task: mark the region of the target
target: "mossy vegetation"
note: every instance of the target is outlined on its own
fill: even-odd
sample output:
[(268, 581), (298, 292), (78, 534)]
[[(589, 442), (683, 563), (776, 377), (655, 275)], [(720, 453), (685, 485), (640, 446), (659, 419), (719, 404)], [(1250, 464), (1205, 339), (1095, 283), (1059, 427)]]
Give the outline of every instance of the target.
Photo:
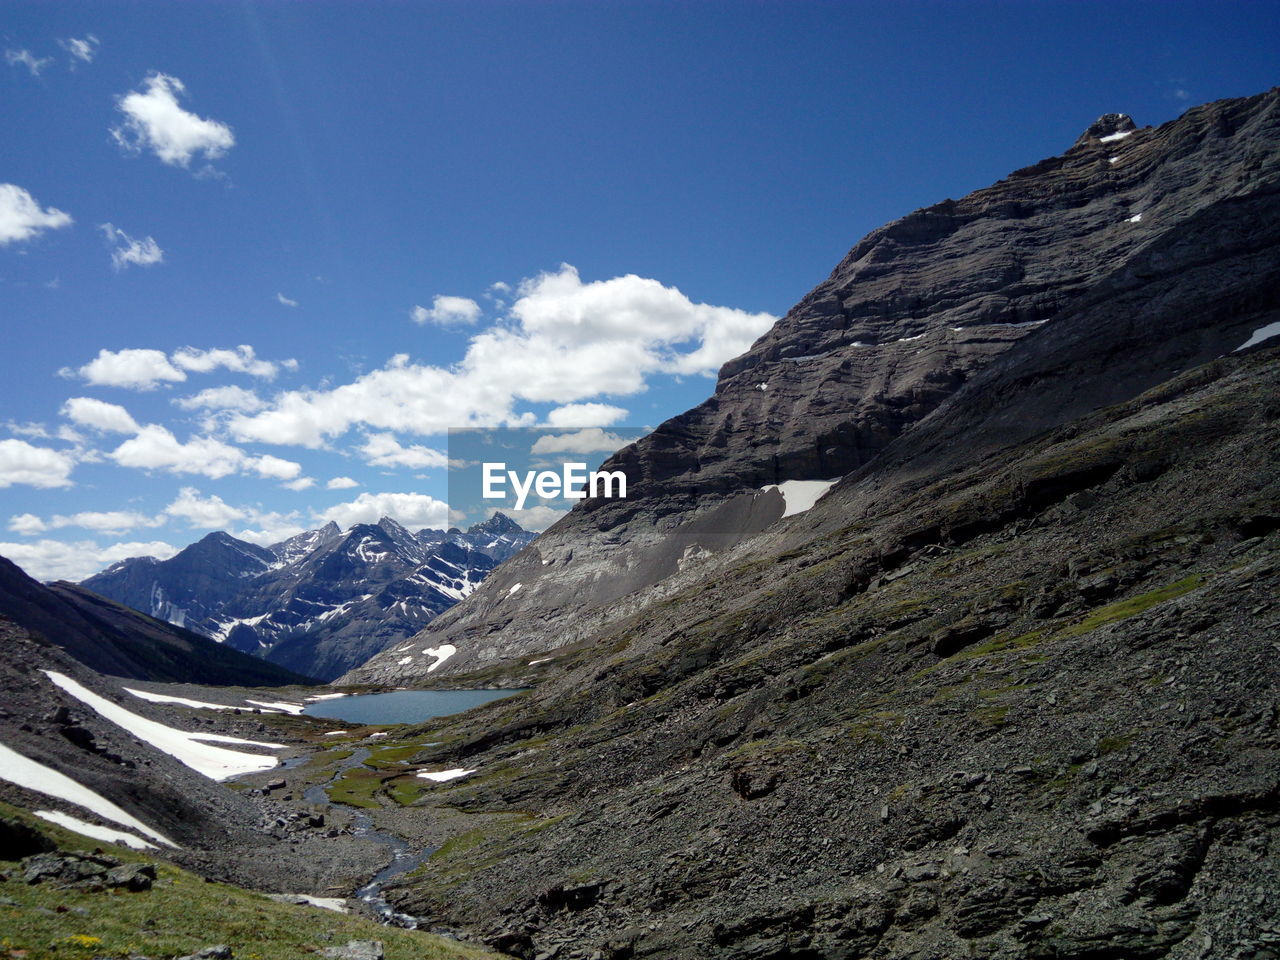
[(1202, 574), (1195, 574), (1165, 586), (1094, 610), (1082, 620), (1059, 631), (1058, 636), (1071, 637), (1082, 635), (1107, 624), (1126, 619), (1141, 613), (1160, 603), (1175, 599), (1201, 586), (1206, 579)]
[(228, 944), (240, 960), (292, 960), (317, 954), (321, 948), (355, 939), (382, 940), (388, 960), (476, 960), (497, 954), (424, 933), (396, 929), (360, 917), (312, 907), (278, 903), (252, 891), (221, 883), (213, 883), (148, 855), (85, 838), (41, 821), (14, 807), (0, 803), (0, 815), (20, 819), (42, 831), (64, 851), (89, 853), (97, 848), (124, 862), (157, 862), (157, 879), (151, 891), (136, 892), (71, 890), (48, 883), (29, 886), (21, 881), (17, 864), (0, 860), (0, 872), (12, 878), (0, 884), (0, 956), (24, 957), (28, 960), (122, 960), (133, 955), (168, 957), (187, 955), (218, 942)]

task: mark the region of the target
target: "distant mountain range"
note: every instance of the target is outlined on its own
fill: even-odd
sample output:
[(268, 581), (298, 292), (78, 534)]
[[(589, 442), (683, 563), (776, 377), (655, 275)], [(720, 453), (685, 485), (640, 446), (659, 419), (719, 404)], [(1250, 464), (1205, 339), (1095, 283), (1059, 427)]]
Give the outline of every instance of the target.
[(501, 513), (464, 531), (423, 529), (413, 533), (389, 517), (342, 531), (334, 522), (264, 548), (216, 531), (167, 560), (144, 557), (125, 559), (81, 583), (84, 588), (237, 650), (319, 679), (330, 680), (412, 634), (467, 595), (500, 563), (515, 554), (536, 536)]
[(7, 619), (62, 650), (90, 668), (104, 674), (140, 680), (246, 686), (275, 686), (307, 682), (308, 677), (218, 644), (187, 629), (160, 621), (104, 598), (74, 584), (61, 582), (45, 585), (33, 580), (14, 564), (0, 556), (0, 619)]

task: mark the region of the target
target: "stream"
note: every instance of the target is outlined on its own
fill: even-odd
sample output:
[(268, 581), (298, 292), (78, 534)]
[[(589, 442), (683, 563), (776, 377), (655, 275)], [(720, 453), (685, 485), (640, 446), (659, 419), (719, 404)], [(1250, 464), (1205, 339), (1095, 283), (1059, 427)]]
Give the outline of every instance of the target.
[(391, 863), (380, 871), (367, 883), (355, 891), (353, 896), (366, 904), (387, 924), (407, 929), (419, 929), (419, 919), (410, 915), (397, 911), (382, 894), (386, 882), (392, 878), (411, 871), (421, 864), (434, 852), (434, 848), (416, 850), (401, 838), (375, 828), (371, 817), (362, 809), (333, 801), (324, 789), (346, 771), (360, 765), (372, 755), (368, 747), (360, 747), (349, 757), (339, 763), (332, 777), (324, 783), (307, 787), (303, 794), (304, 800), (311, 805), (340, 808), (350, 812), (353, 817), (353, 833), (388, 847), (394, 855)]

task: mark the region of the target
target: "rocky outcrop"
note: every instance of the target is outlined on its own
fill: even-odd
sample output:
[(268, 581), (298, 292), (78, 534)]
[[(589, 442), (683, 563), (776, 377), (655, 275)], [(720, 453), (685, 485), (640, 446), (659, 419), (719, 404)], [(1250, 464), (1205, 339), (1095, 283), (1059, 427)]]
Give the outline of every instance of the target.
[[(931, 476), (1106, 405), (1123, 401), (1185, 369), (1236, 349), (1275, 312), (1279, 276), (1277, 117), (1280, 94), (1272, 93), (1197, 107), (1162, 127), (1139, 129), (1124, 115), (1104, 115), (1065, 153), (1020, 170), (989, 188), (917, 211), (866, 236), (834, 271), (747, 352), (722, 368), (714, 396), (620, 453), (608, 467), (627, 471), (630, 493), (626, 501), (586, 501), (505, 567), (466, 603), (433, 621), (418, 640), (459, 648), (443, 672), (508, 669), (582, 643), (662, 597), (681, 568), (768, 528), (783, 515), (782, 497), (760, 489), (793, 480), (835, 480), (865, 470)], [(419, 667), (387, 654), (349, 673), (344, 680), (410, 683), (424, 679)]]

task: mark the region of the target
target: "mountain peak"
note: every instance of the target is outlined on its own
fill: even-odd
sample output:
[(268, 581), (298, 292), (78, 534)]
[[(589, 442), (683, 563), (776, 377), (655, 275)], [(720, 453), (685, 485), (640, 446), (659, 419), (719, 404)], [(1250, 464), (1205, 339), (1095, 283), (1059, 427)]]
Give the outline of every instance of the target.
[(520, 525), (502, 512), (496, 512), (491, 518), (473, 525), (467, 530), (468, 534), (474, 534), (478, 533), (499, 536), (526, 532)]
[(1108, 113), (1101, 116), (1085, 130), (1077, 140), (1074, 146), (1080, 146), (1092, 143), (1106, 143), (1126, 137), (1138, 129), (1136, 124), (1129, 115), (1121, 113)]

